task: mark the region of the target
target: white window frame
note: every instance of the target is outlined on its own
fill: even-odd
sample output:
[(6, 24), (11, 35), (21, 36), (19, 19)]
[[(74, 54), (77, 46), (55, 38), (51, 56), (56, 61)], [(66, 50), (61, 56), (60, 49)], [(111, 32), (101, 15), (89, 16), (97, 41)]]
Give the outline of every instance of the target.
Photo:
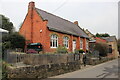
[[(57, 48), (58, 46), (58, 36), (56, 34), (52, 34), (51, 36), (50, 43), (50, 47), (53, 48)], [(51, 45), (51, 43), (52, 43), (52, 44)], [(54, 44), (54, 45), (53, 46), (53, 44)]]
[(69, 48), (69, 39), (66, 35), (63, 39), (63, 44), (68, 50)]
[(83, 39), (80, 39), (80, 49), (83, 49)]

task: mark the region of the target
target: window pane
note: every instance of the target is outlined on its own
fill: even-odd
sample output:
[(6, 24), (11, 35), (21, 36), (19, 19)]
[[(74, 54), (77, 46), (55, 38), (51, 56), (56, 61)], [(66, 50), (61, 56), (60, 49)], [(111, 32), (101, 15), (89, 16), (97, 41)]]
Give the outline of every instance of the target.
[(55, 35), (51, 35), (51, 42), (50, 43), (51, 47), (57, 47), (58, 45), (58, 39), (57, 35), (53, 34)]
[(50, 45), (52, 48), (52, 41), (50, 41)]
[(57, 47), (57, 40), (56, 42), (56, 46), (54, 47)]
[(55, 43), (53, 39), (53, 46), (51, 47), (55, 47)]
[(68, 37), (64, 37), (63, 39), (63, 43), (66, 48), (68, 48)]

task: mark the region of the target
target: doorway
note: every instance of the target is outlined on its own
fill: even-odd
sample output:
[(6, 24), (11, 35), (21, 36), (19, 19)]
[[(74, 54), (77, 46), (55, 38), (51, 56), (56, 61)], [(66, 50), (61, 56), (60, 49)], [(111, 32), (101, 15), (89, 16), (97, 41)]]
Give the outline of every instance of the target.
[(73, 52), (75, 52), (76, 46), (76, 40), (73, 40)]

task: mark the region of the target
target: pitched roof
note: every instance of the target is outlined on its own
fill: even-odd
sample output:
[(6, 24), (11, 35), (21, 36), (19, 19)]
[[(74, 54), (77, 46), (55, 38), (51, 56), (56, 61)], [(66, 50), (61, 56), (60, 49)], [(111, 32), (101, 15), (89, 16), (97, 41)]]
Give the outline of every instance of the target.
[(115, 36), (112, 36), (108, 37), (101, 37), (104, 39), (108, 41), (109, 42), (116, 41), (116, 37)]
[(69, 21), (59, 17), (47, 12), (40, 9), (36, 8), (36, 10), (40, 16), (41, 16), (43, 20), (48, 20), (48, 22), (47, 27), (51, 30), (57, 31), (60, 32), (74, 35), (82, 37), (89, 38), (87, 34), (77, 25)]

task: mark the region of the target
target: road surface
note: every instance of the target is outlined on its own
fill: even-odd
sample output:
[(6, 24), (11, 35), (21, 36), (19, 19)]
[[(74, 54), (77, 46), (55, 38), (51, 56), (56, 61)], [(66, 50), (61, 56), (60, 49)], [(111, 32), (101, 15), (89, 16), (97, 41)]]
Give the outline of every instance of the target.
[(118, 62), (119, 62), (120, 62), (120, 60), (118, 61), (119, 60), (117, 59), (110, 61), (94, 66), (92, 66), (87, 68), (72, 72), (60, 75), (52, 77), (53, 78), (118, 78)]

